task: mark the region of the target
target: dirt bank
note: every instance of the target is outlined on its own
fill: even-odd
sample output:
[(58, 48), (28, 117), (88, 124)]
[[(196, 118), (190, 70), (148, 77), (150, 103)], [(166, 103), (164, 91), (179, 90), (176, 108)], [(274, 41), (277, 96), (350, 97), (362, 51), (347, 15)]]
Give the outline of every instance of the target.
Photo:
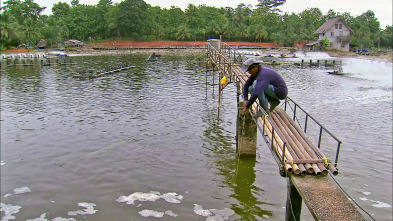
[[(182, 53), (195, 52), (194, 47), (199, 48), (198, 50), (204, 50), (200, 48), (204, 46), (208, 43), (205, 41), (139, 41), (117, 40), (111, 40), (99, 43), (94, 43), (86, 45), (81, 48), (67, 52), (70, 54), (88, 54), (111, 53), (115, 54), (148, 52), (157, 51), (154, 49), (148, 49), (146, 48), (163, 47), (165, 48), (170, 47), (174, 47), (170, 49), (164, 51), (168, 52), (177, 52)], [(393, 52), (383, 52), (366, 55), (362, 55), (350, 52), (327, 52), (331, 57), (352, 58), (359, 58), (389, 62), (393, 62)], [(259, 47), (267, 49), (272, 54), (281, 54), (286, 49), (278, 47), (275, 43), (241, 42), (226, 42), (233, 47)], [(35, 50), (21, 48), (17, 49), (1, 50), (1, 53), (29, 53), (38, 52)], [(108, 49), (114, 48), (131, 47), (140, 48), (137, 50), (119, 50), (101, 51), (91, 49), (97, 47), (104, 47)], [(177, 47), (185, 47), (188, 49), (174, 49)]]
[[(182, 46), (199, 46), (197, 47), (205, 46), (207, 42), (205, 41), (143, 41), (145, 42), (139, 41), (127, 41), (109, 40), (111, 41), (107, 41), (100, 43), (92, 44), (88, 46), (95, 47), (93, 46), (115, 47), (161, 47)], [(269, 48), (276, 48), (277, 46), (276, 44), (272, 43), (267, 43), (245, 42), (226, 42), (231, 46), (251, 46)]]

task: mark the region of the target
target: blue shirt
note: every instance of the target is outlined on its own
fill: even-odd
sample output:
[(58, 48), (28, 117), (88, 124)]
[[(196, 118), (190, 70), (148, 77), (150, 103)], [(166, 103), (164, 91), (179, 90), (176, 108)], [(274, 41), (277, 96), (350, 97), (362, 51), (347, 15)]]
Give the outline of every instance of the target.
[[(247, 108), (250, 108), (257, 98), (266, 88), (268, 85), (272, 85), (274, 88), (274, 90), (277, 95), (280, 99), (285, 99), (288, 93), (288, 90), (286, 85), (283, 79), (277, 72), (272, 69), (268, 67), (264, 67), (260, 66), (256, 77), (250, 76), (248, 80), (246, 82), (243, 88), (243, 92), (244, 100), (248, 101), (247, 106)], [(248, 99), (248, 87), (252, 86), (255, 80), (257, 81), (253, 92), (251, 95), (250, 99)]]

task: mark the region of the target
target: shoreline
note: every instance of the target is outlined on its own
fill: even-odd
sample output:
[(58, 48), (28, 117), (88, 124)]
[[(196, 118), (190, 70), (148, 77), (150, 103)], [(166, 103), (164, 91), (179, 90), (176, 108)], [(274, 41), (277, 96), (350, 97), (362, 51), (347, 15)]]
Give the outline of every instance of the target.
[[(77, 51), (64, 51), (70, 56), (88, 55), (109, 54), (126, 54), (149, 53), (157, 52), (162, 53), (203, 53), (207, 50), (204, 48), (149, 48), (143, 49), (143, 48), (120, 50), (100, 50), (88, 49), (84, 48)], [(393, 52), (385, 52), (378, 55), (371, 55), (358, 54), (350, 52), (315, 51), (316, 52), (323, 52), (327, 54), (333, 58), (347, 58), (362, 59), (385, 62), (393, 63)], [(33, 51), (27, 52), (27, 48), (23, 50), (18, 50), (14, 52), (5, 52), (1, 51), (0, 54), (1, 58), (5, 58), (3, 56), (23, 55), (23, 54), (27, 56), (27, 58), (31, 58), (31, 56), (35, 56), (49, 53), (49, 52), (55, 50)], [(266, 53), (276, 55), (282, 54), (290, 51), (280, 48), (274, 48), (276, 49), (260, 50)], [(310, 53), (315, 52), (313, 51), (306, 51), (306, 53)]]

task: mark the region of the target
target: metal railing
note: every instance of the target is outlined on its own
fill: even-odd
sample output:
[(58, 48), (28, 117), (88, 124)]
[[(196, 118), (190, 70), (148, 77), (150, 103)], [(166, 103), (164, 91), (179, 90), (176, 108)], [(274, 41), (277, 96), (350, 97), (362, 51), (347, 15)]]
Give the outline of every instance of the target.
[(303, 128), (304, 133), (307, 133), (307, 129), (309, 120), (307, 119), (311, 119), (314, 122), (319, 126), (319, 132), (318, 143), (317, 147), (320, 149), (321, 148), (321, 144), (323, 132), (324, 131), (337, 142), (337, 146), (335, 158), (334, 166), (337, 167), (339, 154), (341, 145), (342, 142), (333, 134), (328, 130), (312, 116), (300, 106), (293, 100), (291, 98), (287, 97), (284, 104), (284, 110), (287, 111), (287, 106), (290, 106), (292, 109), (291, 103), (294, 106), (292, 110), (293, 112), (293, 119), (294, 121), (298, 121), (299, 126), (301, 126), (299, 121), (297, 116), (298, 112), (297, 110), (300, 109), (305, 115), (304, 130)]

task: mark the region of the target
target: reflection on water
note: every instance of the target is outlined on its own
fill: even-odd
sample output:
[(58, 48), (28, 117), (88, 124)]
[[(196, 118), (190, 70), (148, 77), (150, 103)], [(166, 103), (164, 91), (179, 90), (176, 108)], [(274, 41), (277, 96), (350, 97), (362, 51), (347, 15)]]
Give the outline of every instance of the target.
[[(217, 117), (217, 89), (207, 86), (204, 64), (198, 61), (205, 59), (205, 54), (186, 54), (164, 53), (161, 58), (153, 62), (146, 61), (148, 54), (84, 56), (71, 57), (75, 65), (40, 66), (37, 60), (34, 66), (2, 66), (1, 77), (1, 207), (8, 218), (14, 216), (17, 221), (41, 217), (49, 220), (57, 217), (93, 220), (149, 220), (144, 217), (159, 217), (163, 220), (205, 220), (218, 215), (229, 220), (262, 220), (266, 218), (282, 220), (285, 212), (286, 180), (279, 175), (277, 166), (266, 145), (260, 142), (257, 159), (238, 159), (235, 152), (236, 108), (236, 87), (232, 84), (225, 88), (219, 120)], [(343, 76), (328, 75), (325, 68), (276, 67), (290, 88), (290, 96), (305, 108), (343, 141), (339, 164), (340, 174), (337, 178), (346, 190), (356, 199), (364, 198), (364, 193), (371, 193), (359, 203), (368, 211), (374, 213), (377, 220), (391, 220), (391, 207), (373, 206), (378, 201), (382, 205), (392, 205), (391, 190), (385, 188), (392, 185), (391, 170), (392, 129), (391, 86), (386, 86), (386, 70), (392, 70), (387, 68), (361, 78), (357, 76), (358, 70)], [(92, 79), (74, 78), (75, 73), (92, 69), (96, 70), (127, 64), (133, 64), (135, 68)], [(115, 201), (131, 195), (137, 197), (134, 205)], [(144, 194), (154, 192), (158, 197), (155, 201), (150, 201)], [(344, 70), (348, 65), (361, 66), (351, 60), (343, 60)], [(324, 150), (329, 154), (329, 140), (323, 140)], [(176, 203), (167, 203), (168, 197), (178, 197)], [(31, 190), (18, 194), (12, 194), (22, 188)], [(306, 210), (303, 220), (312, 220)], [(213, 82), (212, 75), (208, 74), (208, 82)]]
[(240, 205), (235, 204), (233, 206), (236, 213), (242, 216), (244, 220), (253, 220), (259, 217), (267, 218), (273, 215), (270, 211), (262, 210), (260, 206), (266, 203), (259, 202), (257, 198), (254, 193), (262, 192), (262, 190), (254, 185), (256, 177), (254, 168), (256, 162), (255, 158), (238, 158), (236, 161), (236, 169), (234, 193), (233, 197), (239, 201)]

